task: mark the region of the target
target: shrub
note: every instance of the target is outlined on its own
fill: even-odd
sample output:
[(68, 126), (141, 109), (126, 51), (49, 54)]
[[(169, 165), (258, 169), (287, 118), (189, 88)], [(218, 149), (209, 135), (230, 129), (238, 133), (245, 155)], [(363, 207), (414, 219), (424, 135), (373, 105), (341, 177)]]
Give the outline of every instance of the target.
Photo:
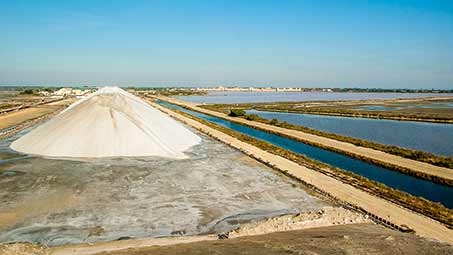
[(248, 114), (247, 116), (246, 114), (246, 119), (248, 120), (255, 121), (260, 119), (260, 117), (256, 114)]
[(247, 113), (243, 110), (241, 109), (231, 109), (229, 115), (229, 116), (234, 117), (238, 117), (247, 115), (245, 114)]
[(278, 125), (279, 123), (279, 121), (277, 119), (273, 118), (270, 122), (271, 125)]
[(21, 94), (25, 94), (30, 95), (34, 93), (35, 92), (31, 89), (25, 89), (25, 90), (21, 92)]

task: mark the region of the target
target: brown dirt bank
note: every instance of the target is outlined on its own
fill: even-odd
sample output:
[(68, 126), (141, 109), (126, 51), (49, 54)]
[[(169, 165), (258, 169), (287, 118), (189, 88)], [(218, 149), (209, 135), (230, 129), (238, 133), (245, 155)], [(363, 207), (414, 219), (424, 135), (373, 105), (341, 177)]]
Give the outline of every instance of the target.
[(0, 116), (0, 130), (6, 128), (19, 124), (27, 120), (39, 117), (46, 114), (50, 113), (56, 110), (58, 108), (56, 107), (34, 107), (32, 108), (28, 108), (20, 111), (14, 112)]
[[(138, 243), (121, 250), (109, 249), (101, 250), (95, 255), (133, 255), (196, 254), (216, 254), (220, 255), (241, 254), (257, 255), (272, 254), (371, 254), (379, 255), (394, 254), (425, 254), (440, 255), (453, 253), (453, 246), (448, 244), (419, 237), (411, 234), (394, 231), (375, 224), (367, 223), (363, 224), (350, 224), (271, 233), (260, 235), (248, 236), (219, 240), (214, 236), (202, 236), (154, 239), (146, 243)], [(28, 255), (87, 254), (79, 253), (75, 250), (60, 251), (26, 243), (0, 245), (0, 255)], [(110, 245), (115, 248), (115, 241)], [(118, 243), (130, 241), (129, 240), (116, 242)]]
[(157, 246), (142, 248), (133, 248), (125, 250), (112, 252), (102, 252), (97, 255), (115, 255), (182, 254), (254, 254), (258, 255), (271, 254), (374, 254), (453, 254), (453, 246), (417, 237), (415, 235), (405, 234), (387, 229), (377, 225), (371, 224), (357, 224), (355, 225), (344, 225), (274, 233), (264, 235), (240, 237), (233, 239), (195, 242), (188, 244), (180, 244), (168, 246)]
[(75, 100), (72, 98), (64, 100), (54, 101), (47, 104), (29, 108), (24, 109), (0, 115), (0, 139), (4, 139), (17, 133), (50, 117), (69, 106)]
[(20, 110), (0, 115), (0, 130), (14, 126), (19, 124), (25, 121), (37, 118), (63, 108), (64, 108), (68, 105), (73, 102), (74, 99), (66, 99), (68, 100), (57, 101), (53, 101), (47, 104), (41, 105)]

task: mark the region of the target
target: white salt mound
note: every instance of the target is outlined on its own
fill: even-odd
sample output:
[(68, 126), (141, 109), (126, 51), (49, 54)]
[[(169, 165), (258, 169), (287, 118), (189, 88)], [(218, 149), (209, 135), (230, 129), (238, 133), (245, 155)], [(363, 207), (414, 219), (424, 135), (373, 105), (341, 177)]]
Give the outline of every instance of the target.
[(17, 151), (25, 153), (56, 157), (106, 157), (129, 156), (158, 156), (170, 158), (186, 158), (184, 151), (200, 142), (201, 138), (170, 117), (151, 106), (142, 100), (117, 87), (106, 87), (101, 89), (84, 99), (79, 100), (55, 117), (31, 131), (11, 144), (11, 148)]

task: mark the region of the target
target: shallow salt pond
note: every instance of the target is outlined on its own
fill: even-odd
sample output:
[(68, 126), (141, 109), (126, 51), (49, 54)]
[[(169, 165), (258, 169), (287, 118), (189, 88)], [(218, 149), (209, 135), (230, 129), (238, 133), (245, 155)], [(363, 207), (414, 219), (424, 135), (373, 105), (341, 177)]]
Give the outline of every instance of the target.
[(248, 110), (247, 114), (256, 114), (263, 118), (270, 119), (276, 118), (280, 121), (285, 121), (292, 124), (304, 126), (315, 129), (328, 132), (367, 140), (384, 144), (397, 146), (410, 149), (424, 151), (443, 156), (453, 156), (453, 124), (432, 123), (412, 121), (399, 121), (393, 120), (330, 116), (292, 113), (272, 112), (253, 110)]
[[(209, 91), (207, 96), (176, 96), (181, 100), (198, 103), (219, 104), (257, 103), (260, 102), (292, 102), (313, 101), (352, 100), (390, 99), (393, 98), (418, 98), (435, 96), (438, 94), (428, 93), (375, 93), (353, 92), (242, 92), (220, 91)], [(453, 94), (449, 93), (441, 94), (443, 96), (452, 96)]]
[(86, 160), (63, 160), (38, 157), (27, 157), (9, 150), (8, 146), (12, 139), (0, 141), (0, 173), (0, 242), (30, 241), (48, 245), (54, 245), (131, 238), (191, 235), (206, 233), (219, 233), (236, 227), (241, 223), (278, 215), (317, 210), (329, 204), (307, 193), (299, 184), (229, 147), (203, 135), (199, 134), (203, 139), (202, 143), (192, 148), (187, 153), (190, 158), (181, 160), (172, 160), (161, 158), (121, 158)]

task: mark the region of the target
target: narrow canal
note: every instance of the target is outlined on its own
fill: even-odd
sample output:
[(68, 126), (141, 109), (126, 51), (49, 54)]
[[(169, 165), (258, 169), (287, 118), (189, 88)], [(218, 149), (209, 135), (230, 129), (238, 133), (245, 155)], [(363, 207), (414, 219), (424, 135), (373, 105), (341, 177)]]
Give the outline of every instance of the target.
[(296, 153), (303, 154), (312, 159), (358, 174), (367, 178), (384, 184), (390, 187), (406, 192), (415, 196), (419, 196), (435, 202), (439, 202), (449, 208), (453, 208), (453, 188), (448, 186), (435, 183), (422, 179), (407, 175), (382, 167), (337, 153), (306, 144), (287, 138), (252, 128), (215, 117), (186, 109), (179, 106), (162, 101), (158, 101), (159, 104), (185, 112), (199, 118), (231, 129), (238, 132), (292, 151)]

